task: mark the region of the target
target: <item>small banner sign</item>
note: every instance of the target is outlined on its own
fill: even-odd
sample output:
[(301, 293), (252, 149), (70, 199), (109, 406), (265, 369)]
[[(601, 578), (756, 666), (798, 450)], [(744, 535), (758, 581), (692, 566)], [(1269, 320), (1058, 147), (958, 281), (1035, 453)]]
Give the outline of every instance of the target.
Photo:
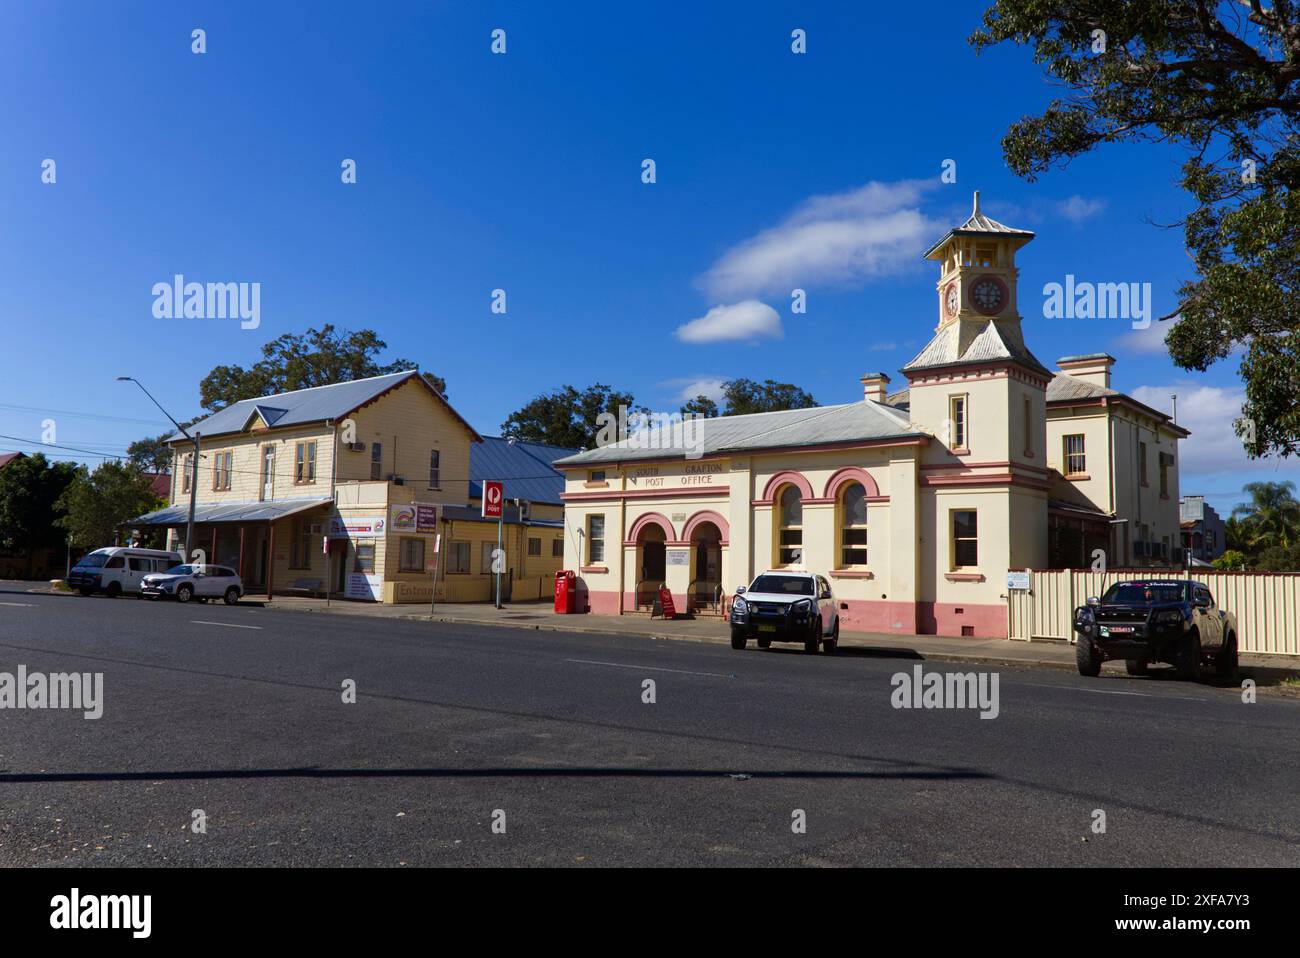
[(662, 611), (662, 614), (665, 619), (674, 619), (676, 615), (676, 611), (673, 597), (670, 591), (666, 586), (659, 589), (659, 600)]

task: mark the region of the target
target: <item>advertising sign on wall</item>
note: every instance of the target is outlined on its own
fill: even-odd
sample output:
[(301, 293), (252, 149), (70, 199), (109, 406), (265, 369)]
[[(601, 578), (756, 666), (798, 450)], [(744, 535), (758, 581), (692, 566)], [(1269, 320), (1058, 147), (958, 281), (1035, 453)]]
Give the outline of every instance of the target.
[(361, 599), (377, 601), (381, 599), (383, 584), (382, 576), (353, 573), (347, 576), (344, 595), (348, 598)]
[(384, 516), (354, 517), (344, 517), (334, 516), (329, 519), (329, 538), (379, 537), (386, 535), (387, 522)]

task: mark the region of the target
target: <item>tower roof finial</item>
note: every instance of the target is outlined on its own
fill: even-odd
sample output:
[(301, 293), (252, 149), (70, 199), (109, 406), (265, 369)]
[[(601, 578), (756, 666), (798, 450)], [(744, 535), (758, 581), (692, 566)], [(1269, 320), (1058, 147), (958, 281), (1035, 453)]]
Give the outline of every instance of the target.
[(972, 217), (979, 216), (980, 214), (980, 191), (975, 189), (973, 196), (973, 206)]

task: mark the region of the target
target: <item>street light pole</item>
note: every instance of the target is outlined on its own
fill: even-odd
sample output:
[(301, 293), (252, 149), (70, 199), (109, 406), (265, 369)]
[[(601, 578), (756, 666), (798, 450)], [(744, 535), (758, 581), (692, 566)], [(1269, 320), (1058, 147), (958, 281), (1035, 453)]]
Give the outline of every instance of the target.
[(191, 562), (192, 554), (200, 448), (200, 437), (198, 433), (192, 435), (172, 417), (137, 379), (127, 376), (119, 376), (116, 380), (134, 382), (186, 438), (192, 440), (194, 447), (190, 480), (190, 496), (186, 536), (185, 552), (183, 556), (183, 562)]

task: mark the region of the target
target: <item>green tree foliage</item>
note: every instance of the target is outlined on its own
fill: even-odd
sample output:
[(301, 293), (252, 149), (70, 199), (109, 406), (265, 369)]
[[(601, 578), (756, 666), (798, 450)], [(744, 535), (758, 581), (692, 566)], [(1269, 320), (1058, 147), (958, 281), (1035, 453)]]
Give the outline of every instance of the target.
[(1245, 553), (1235, 549), (1229, 549), (1213, 561), (1214, 568), (1225, 571), (1238, 571), (1247, 567), (1248, 559)]
[(716, 418), (720, 413), (719, 408), (715, 400), (707, 396), (700, 394), (684, 403), (681, 408), (681, 415), (686, 416), (701, 416), (705, 418)]
[[(304, 334), (285, 334), (262, 346), (263, 358), (248, 368), (235, 365), (215, 366), (200, 383), (200, 403), (204, 409), (213, 412), (241, 400), (392, 373), (414, 368), (416, 364), (403, 358), (380, 364), (375, 357), (388, 347), (373, 330), (365, 329), (353, 332), (338, 332), (332, 324), (326, 324), (319, 329), (309, 328)], [(441, 394), (446, 395), (446, 383), (442, 378), (426, 372), (423, 377)]]
[(62, 513), (56, 523), (68, 533), (72, 545), (88, 549), (101, 547), (119, 542), (121, 526), (130, 519), (162, 506), (164, 502), (150, 491), (150, 479), (132, 464), (107, 461), (98, 466), (93, 472), (82, 466), (56, 503), (57, 510)]
[(602, 425), (602, 413), (619, 418), (621, 406), (624, 419), (633, 413), (647, 411), (642, 408), (634, 408), (633, 394), (613, 390), (610, 386), (598, 383), (580, 391), (569, 384), (551, 393), (540, 395), (509, 416), (500, 426), (502, 436), (574, 449), (595, 449)]
[(55, 524), (58, 514), (56, 503), (74, 478), (75, 466), (70, 463), (50, 463), (41, 452), (12, 460), (0, 470), (0, 551), (22, 557), (26, 576), (31, 576), (39, 552), (64, 545), (64, 534)]
[(173, 428), (155, 437), (148, 437), (132, 442), (127, 448), (128, 462), (139, 471), (155, 473), (170, 473), (172, 466), (172, 448), (166, 444), (166, 440), (176, 432)]
[(1241, 535), (1248, 547), (1255, 552), (1275, 546), (1285, 549), (1300, 541), (1300, 504), (1294, 497), (1296, 486), (1292, 481), (1275, 482), (1255, 482), (1247, 484), (1243, 490), (1251, 497), (1250, 502), (1239, 505), (1233, 511), (1233, 518), (1241, 521)]
[(760, 383), (744, 377), (724, 382), (723, 389), (725, 407), (721, 415), (730, 416), (814, 407), (818, 404), (810, 394), (793, 385), (768, 379)]
[(1029, 179), (1104, 144), (1132, 141), (1169, 141), (1188, 148), (1180, 182), (1197, 205), (1183, 223), (1185, 241), (1196, 275), (1178, 289), (1180, 321), (1165, 336), (1171, 358), (1185, 369), (1202, 371), (1239, 349), (1246, 399), (1236, 428), (1250, 456), (1300, 453), (1300, 201), (1300, 7), (1292, 0), (1208, 3), (1203, 0), (996, 0), (969, 41), (978, 51), (1003, 42), (1028, 45), (1049, 78), (1069, 91), (1039, 114), (1015, 121), (1001, 143), (1010, 168)]

